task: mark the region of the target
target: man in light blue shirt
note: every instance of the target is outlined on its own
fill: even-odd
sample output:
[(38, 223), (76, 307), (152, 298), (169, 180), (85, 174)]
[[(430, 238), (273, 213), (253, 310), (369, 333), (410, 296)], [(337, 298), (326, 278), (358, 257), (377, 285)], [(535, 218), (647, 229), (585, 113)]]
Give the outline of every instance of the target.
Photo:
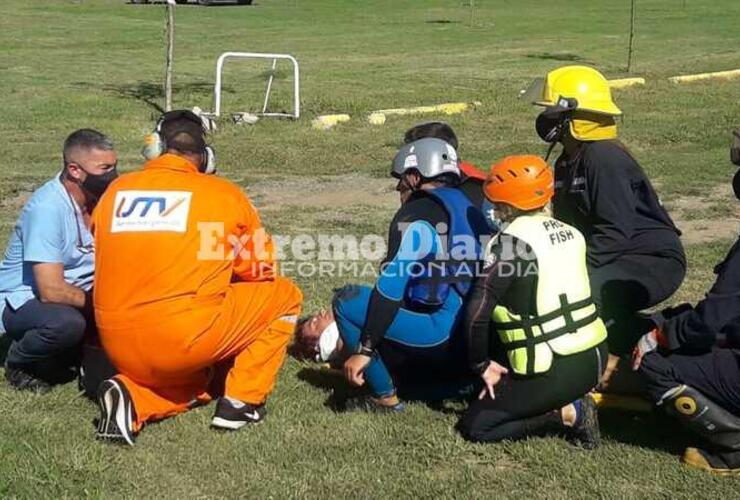
[(12, 340), (5, 362), (5, 377), (16, 389), (46, 392), (54, 383), (70, 379), (71, 368), (78, 364), (80, 344), (87, 329), (94, 326), (91, 289), (93, 283), (95, 259), (90, 224), (92, 210), (107, 186), (116, 176), (117, 155), (110, 140), (98, 131), (81, 128), (66, 139), (63, 152), (64, 166), (62, 171), (35, 191), (23, 208), (10, 239), (0, 266), (0, 333), (5, 331)]

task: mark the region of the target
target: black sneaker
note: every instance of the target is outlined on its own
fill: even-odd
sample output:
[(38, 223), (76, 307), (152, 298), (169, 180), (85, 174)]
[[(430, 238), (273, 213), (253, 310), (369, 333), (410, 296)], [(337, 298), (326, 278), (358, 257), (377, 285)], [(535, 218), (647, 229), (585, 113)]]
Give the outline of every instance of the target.
[(590, 450), (598, 448), (600, 444), (600, 432), (598, 420), (598, 414), (594, 400), (589, 393), (582, 398), (573, 403), (576, 409), (576, 420), (573, 426), (568, 428), (567, 437), (573, 443), (585, 449)]
[(134, 410), (130, 395), (124, 385), (115, 379), (109, 379), (102, 382), (98, 389), (97, 395), (100, 412), (100, 417), (96, 434), (97, 439), (134, 445), (135, 437), (133, 430)]
[(262, 422), (267, 414), (264, 405), (254, 405), (247, 403), (242, 403), (243, 406), (237, 407), (227, 398), (223, 397), (218, 401), (215, 413), (211, 423), (211, 427), (227, 430), (237, 430), (248, 424), (256, 424)]
[(383, 405), (376, 398), (369, 396), (359, 396), (361, 397), (346, 398), (340, 408), (344, 411), (361, 411), (373, 413), (400, 413), (404, 411), (405, 407), (404, 403), (399, 402), (394, 405)]
[(5, 363), (5, 378), (11, 386), (17, 390), (35, 392), (39, 394), (48, 393), (52, 388), (51, 384), (18, 367), (12, 367)]

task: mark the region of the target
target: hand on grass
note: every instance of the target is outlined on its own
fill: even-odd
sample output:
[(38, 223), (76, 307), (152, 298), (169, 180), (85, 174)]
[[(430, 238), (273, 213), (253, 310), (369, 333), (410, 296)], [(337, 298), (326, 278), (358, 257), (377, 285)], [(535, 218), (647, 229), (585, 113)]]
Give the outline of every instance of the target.
[(371, 360), (371, 357), (361, 354), (354, 354), (347, 359), (344, 365), (344, 375), (348, 382), (357, 386), (361, 386), (365, 383), (364, 374), (364, 370)]
[(494, 390), (494, 386), (499, 383), (499, 382), (504, 375), (508, 374), (508, 370), (504, 367), (493, 361), (491, 361), (485, 371), (481, 374), (481, 378), (483, 379), (485, 386), (479, 394), (479, 399), (484, 399), (486, 394), (490, 395), (491, 399), (495, 399)]

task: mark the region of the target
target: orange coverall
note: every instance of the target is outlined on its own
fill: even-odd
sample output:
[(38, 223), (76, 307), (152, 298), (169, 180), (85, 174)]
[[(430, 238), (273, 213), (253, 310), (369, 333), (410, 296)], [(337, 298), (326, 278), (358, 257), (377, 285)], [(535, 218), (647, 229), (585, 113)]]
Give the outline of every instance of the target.
[(263, 229), (256, 211), (239, 187), (222, 178), (199, 173), (195, 165), (180, 156), (166, 154), (145, 164), (142, 171), (123, 175), (112, 184), (101, 199), (93, 214), (96, 254), (94, 298), (96, 318), (102, 344), (120, 373), (117, 377), (131, 394), (136, 415), (135, 431), (146, 422), (174, 415), (211, 399), (208, 389), (215, 374), (227, 370), (224, 394), (250, 404), (262, 404), (272, 390), (300, 311), (303, 294), (290, 280), (276, 276), (272, 242)]

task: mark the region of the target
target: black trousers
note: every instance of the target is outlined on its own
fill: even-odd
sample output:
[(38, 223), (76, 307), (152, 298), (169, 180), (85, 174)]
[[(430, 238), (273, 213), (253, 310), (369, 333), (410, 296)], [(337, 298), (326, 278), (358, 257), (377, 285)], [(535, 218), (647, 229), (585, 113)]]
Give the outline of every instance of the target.
[(82, 348), (82, 357), (79, 381), (79, 388), (86, 396), (92, 399), (96, 397), (98, 386), (105, 380), (112, 377), (118, 373), (116, 369), (113, 365), (96, 336), (90, 336), (85, 339)]
[(79, 362), (79, 348), (88, 326), (88, 322), (83, 312), (69, 305), (45, 303), (33, 298), (15, 311), (7, 305), (1, 317), (8, 335), (12, 340), (6, 359), (7, 364), (12, 367), (20, 368), (38, 366), (45, 364), (53, 364), (59, 367), (70, 366)]
[(473, 402), (458, 424), (458, 429), (464, 438), (477, 442), (494, 442), (506, 439), (514, 440), (529, 436), (543, 435), (562, 428), (559, 409), (568, 404), (582, 397), (597, 384), (605, 368), (607, 352), (606, 342), (596, 347), (580, 353), (564, 357), (555, 357), (551, 369), (546, 373), (525, 377), (515, 375), (506, 377), (494, 388), (495, 400), (488, 397)]
[(463, 347), (453, 340), (433, 347), (419, 348), (398, 343), (386, 338), (377, 350), (392, 377), (399, 396), (407, 400), (436, 401), (467, 396), (479, 379), (470, 370), (467, 365), (467, 358)]
[(652, 322), (640, 314), (642, 310), (655, 306), (672, 296), (682, 283), (686, 272), (685, 264), (677, 258), (640, 255), (625, 255), (603, 266), (589, 269), (589, 273), (593, 297), (599, 308), (601, 317), (607, 325), (609, 349), (613, 354), (622, 355), (630, 352), (641, 336), (653, 327)]
[(666, 355), (656, 352), (652, 352), (644, 357), (639, 371), (644, 378), (649, 397), (657, 403), (666, 392), (682, 384), (691, 386), (719, 405), (734, 414), (740, 416), (740, 349), (717, 348), (709, 352), (693, 354), (676, 354)]

